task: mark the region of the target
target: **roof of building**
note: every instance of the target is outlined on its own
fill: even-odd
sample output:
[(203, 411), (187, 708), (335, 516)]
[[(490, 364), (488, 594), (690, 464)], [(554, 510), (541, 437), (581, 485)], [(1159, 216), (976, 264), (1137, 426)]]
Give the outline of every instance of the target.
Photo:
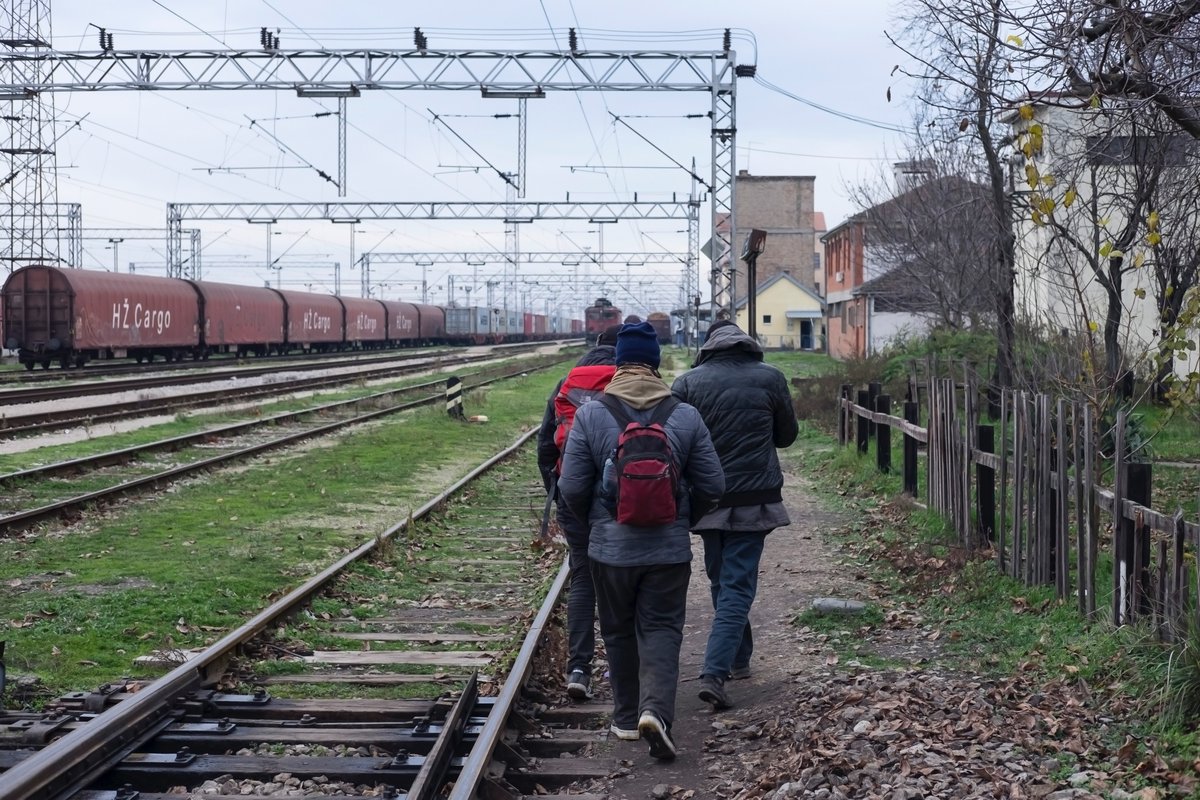
[(825, 214), (819, 211), (813, 212), (813, 226), (814, 232), (822, 232), (826, 231), (826, 223)]
[[(786, 273), (779, 273), (758, 286), (756, 294), (760, 296), (767, 290), (777, 283), (782, 280), (786, 280), (818, 302), (823, 307), (825, 302), (819, 295), (792, 276)], [(748, 301), (748, 297), (744, 297), (736, 303), (736, 308), (742, 308)]]

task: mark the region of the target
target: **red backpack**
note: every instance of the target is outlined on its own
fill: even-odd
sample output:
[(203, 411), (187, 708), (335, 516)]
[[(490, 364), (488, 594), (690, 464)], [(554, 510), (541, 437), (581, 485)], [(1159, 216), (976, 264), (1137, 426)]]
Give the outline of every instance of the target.
[(561, 473), (562, 455), (577, 409), (589, 400), (599, 398), (617, 370), (614, 365), (575, 366), (568, 374), (554, 400), (556, 423), (554, 441), (560, 455), (555, 467), (556, 475)]
[(613, 462), (615, 474), (615, 518), (618, 523), (645, 527), (669, 524), (676, 519), (676, 497), (679, 479), (665, 427), (666, 422), (679, 403), (677, 399), (669, 397), (660, 402), (648, 422), (642, 423), (629, 418), (619, 400), (608, 394), (598, 398), (615, 418), (621, 429)]

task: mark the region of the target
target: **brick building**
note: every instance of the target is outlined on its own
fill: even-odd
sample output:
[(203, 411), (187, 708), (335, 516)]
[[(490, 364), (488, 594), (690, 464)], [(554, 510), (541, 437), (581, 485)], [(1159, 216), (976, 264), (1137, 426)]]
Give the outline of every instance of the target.
[[(814, 228), (814, 176), (755, 176), (742, 169), (738, 174), (735, 187), (736, 221), (737, 227), (732, 236), (735, 258), (739, 257), (748, 232), (755, 228), (767, 231), (766, 250), (757, 260), (757, 281), (761, 284), (786, 271), (794, 278), (799, 279), (809, 290), (815, 290), (812, 268), (817, 241)], [(744, 263), (737, 259), (736, 290), (739, 301), (745, 295), (747, 278)]]

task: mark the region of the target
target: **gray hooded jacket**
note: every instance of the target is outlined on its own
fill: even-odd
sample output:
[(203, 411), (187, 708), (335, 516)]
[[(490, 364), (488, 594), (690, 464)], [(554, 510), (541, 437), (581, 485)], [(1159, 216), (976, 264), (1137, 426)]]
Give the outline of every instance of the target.
[[(599, 497), (604, 462), (615, 449), (620, 431), (618, 422), (600, 402), (587, 402), (577, 410), (574, 423), (566, 442), (558, 485), (560, 495), (578, 519), (588, 519), (591, 530), (588, 552), (589, 558), (611, 566), (638, 566), (690, 562), (689, 522), (711, 509), (724, 491), (724, 475), (708, 431), (695, 407), (680, 402), (664, 426), (680, 476), (676, 521), (656, 528), (636, 527), (617, 523)], [(670, 396), (670, 390), (651, 369), (639, 366), (620, 367), (604, 393), (620, 399), (632, 419), (648, 422), (659, 402)]]

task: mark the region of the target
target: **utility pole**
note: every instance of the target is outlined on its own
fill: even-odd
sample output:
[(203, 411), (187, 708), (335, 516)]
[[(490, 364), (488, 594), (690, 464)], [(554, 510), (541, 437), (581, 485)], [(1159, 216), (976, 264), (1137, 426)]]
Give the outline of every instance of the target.
[[(17, 55), (35, 57), (0, 60), (0, 84), (21, 88), (0, 91), (0, 101), (8, 101), (4, 119), (7, 124), (7, 134), (0, 149), (8, 163), (0, 167), (0, 185), (5, 188), (5, 221), (0, 227), (7, 231), (7, 242), (0, 238), (0, 260), (6, 261), (10, 272), (19, 262), (52, 264), (62, 261), (60, 250), (60, 230), (55, 153), (55, 109), (51, 94), (30, 89), (48, 78), (50, 62), (36, 57), (51, 49), (50, 0), (7, 0), (4, 5), (7, 10), (0, 18), (0, 36), (6, 49)], [(68, 263), (68, 267), (80, 267), (79, 263)]]
[(122, 238), (109, 238), (108, 241), (112, 246), (113, 254), (113, 273), (119, 273), (118, 245), (125, 240)]

